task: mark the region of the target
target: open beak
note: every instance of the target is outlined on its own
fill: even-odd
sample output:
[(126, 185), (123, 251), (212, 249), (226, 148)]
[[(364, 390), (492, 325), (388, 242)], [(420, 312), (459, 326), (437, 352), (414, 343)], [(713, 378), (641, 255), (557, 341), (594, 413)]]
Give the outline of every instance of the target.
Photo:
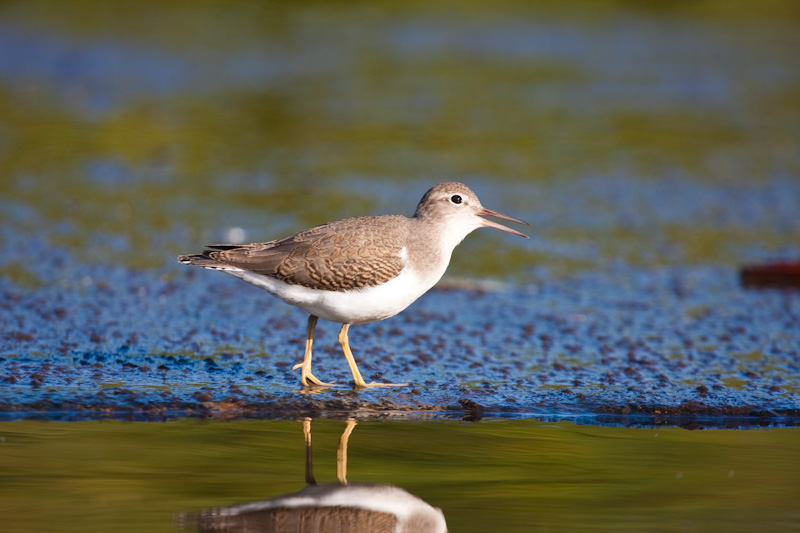
[[(525, 225), (530, 227), (530, 224), (495, 211), (485, 208), (484, 208), (476, 214), (479, 216), (485, 216), (503, 219), (513, 222)], [(494, 228), (527, 238), (529, 238), (528, 236), (522, 233), (508, 227), (486, 219), (481, 219), (482, 225), (485, 227), (490, 227)]]

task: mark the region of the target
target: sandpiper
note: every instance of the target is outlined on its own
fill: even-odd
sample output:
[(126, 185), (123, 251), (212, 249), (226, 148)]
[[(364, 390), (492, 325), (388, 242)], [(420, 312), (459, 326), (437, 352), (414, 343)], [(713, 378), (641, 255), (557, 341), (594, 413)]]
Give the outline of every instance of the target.
[(389, 215), (349, 218), (320, 225), (282, 239), (267, 242), (236, 245), (210, 245), (200, 254), (178, 256), (179, 262), (225, 272), (240, 278), (309, 313), (304, 360), (291, 368), (301, 370), (300, 380), (303, 386), (334, 386), (316, 378), (311, 369), (313, 339), (318, 318), (342, 324), (338, 339), (351, 370), (356, 387), (381, 386), (398, 386), (407, 384), (366, 383), (359, 371), (349, 345), (348, 332), (350, 326), (383, 320), (401, 312), (440, 280), (448, 265), (454, 248), (470, 233), (479, 227), (492, 227), (527, 238), (523, 233), (481, 217), (495, 217), (530, 226), (525, 222), (483, 207), (474, 192), (461, 182), (445, 182), (432, 187), (422, 197), (413, 216)]
[(347, 463), (348, 443), (356, 423), (356, 419), (349, 418), (337, 449), (336, 471), (338, 482), (318, 485), (313, 474), (311, 435), (311, 418), (306, 418), (303, 423), (305, 442), (305, 470), (307, 486), (300, 491), (268, 499), (206, 510), (195, 516), (198, 532), (237, 531), (301, 532), (308, 533), (335, 531), (381, 533), (447, 533), (447, 524), (442, 510), (399, 487), (385, 484), (349, 482), (347, 478)]

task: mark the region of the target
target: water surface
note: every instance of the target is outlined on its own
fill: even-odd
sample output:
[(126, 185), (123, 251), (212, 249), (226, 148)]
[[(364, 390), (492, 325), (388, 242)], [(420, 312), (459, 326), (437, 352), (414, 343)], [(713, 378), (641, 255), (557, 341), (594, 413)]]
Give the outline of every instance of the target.
[[(800, 494), (800, 444), (796, 429), (690, 431), (673, 427), (619, 428), (519, 420), (491, 420), (475, 423), (448, 421), (360, 421), (349, 438), (347, 480), (395, 485), (443, 510), (450, 531), (574, 531), (581, 530), (682, 531), (790, 531), (800, 527), (796, 503)], [(0, 507), (4, 531), (170, 531), (175, 525), (192, 528), (191, 516), (206, 509), (271, 498), (302, 489), (305, 484), (302, 421), (238, 421), (182, 420), (162, 423), (91, 422), (63, 423), (26, 421), (0, 424)], [(335, 482), (337, 445), (345, 426), (344, 420), (313, 420), (311, 426), (315, 479), (320, 483)]]

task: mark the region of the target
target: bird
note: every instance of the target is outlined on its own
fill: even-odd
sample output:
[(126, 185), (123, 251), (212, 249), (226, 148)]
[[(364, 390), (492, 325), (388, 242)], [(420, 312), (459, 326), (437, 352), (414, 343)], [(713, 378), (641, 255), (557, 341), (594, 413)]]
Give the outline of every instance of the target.
[(305, 472), (307, 486), (299, 491), (265, 500), (254, 501), (226, 507), (207, 509), (195, 515), (181, 515), (197, 523), (197, 531), (205, 532), (234, 531), (259, 531), (309, 533), (337, 532), (344, 531), (356, 533), (447, 533), (447, 525), (443, 511), (403, 489), (393, 485), (374, 483), (349, 482), (347, 478), (347, 451), (349, 438), (357, 423), (355, 419), (350, 418), (339, 441), (336, 466), (337, 482), (318, 485), (313, 475), (311, 436), (311, 418), (304, 418), (303, 425), (305, 448)]
[(304, 360), (293, 366), (292, 370), (300, 369), (300, 379), (302, 387), (332, 387), (336, 384), (322, 381), (313, 374), (311, 366), (315, 328), (319, 318), (342, 324), (337, 338), (349, 366), (355, 388), (404, 386), (409, 384), (368, 383), (363, 379), (350, 348), (348, 334), (350, 326), (380, 321), (398, 314), (434, 286), (447, 270), (454, 248), (469, 234), (478, 228), (489, 227), (527, 238), (525, 234), (483, 217), (497, 218), (531, 227), (528, 223), (484, 207), (472, 189), (460, 182), (444, 182), (431, 187), (419, 201), (413, 216), (383, 215), (348, 218), (322, 224), (281, 239), (261, 243), (207, 245), (201, 254), (178, 255), (178, 262), (233, 275), (308, 313)]

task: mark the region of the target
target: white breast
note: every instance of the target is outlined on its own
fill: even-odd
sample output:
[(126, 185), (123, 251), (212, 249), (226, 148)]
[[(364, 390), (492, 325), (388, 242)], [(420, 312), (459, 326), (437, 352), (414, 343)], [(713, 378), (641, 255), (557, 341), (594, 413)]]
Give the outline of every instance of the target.
[(298, 285), (292, 285), (271, 277), (242, 270), (226, 270), (224, 271), (265, 290), (289, 304), (299, 307), (309, 313), (329, 321), (356, 325), (385, 319), (395, 315), (402, 311), (433, 286), (441, 276), (427, 276), (423, 279), (409, 268), (404, 268), (397, 277), (381, 285), (348, 291), (330, 291), (314, 289)]

